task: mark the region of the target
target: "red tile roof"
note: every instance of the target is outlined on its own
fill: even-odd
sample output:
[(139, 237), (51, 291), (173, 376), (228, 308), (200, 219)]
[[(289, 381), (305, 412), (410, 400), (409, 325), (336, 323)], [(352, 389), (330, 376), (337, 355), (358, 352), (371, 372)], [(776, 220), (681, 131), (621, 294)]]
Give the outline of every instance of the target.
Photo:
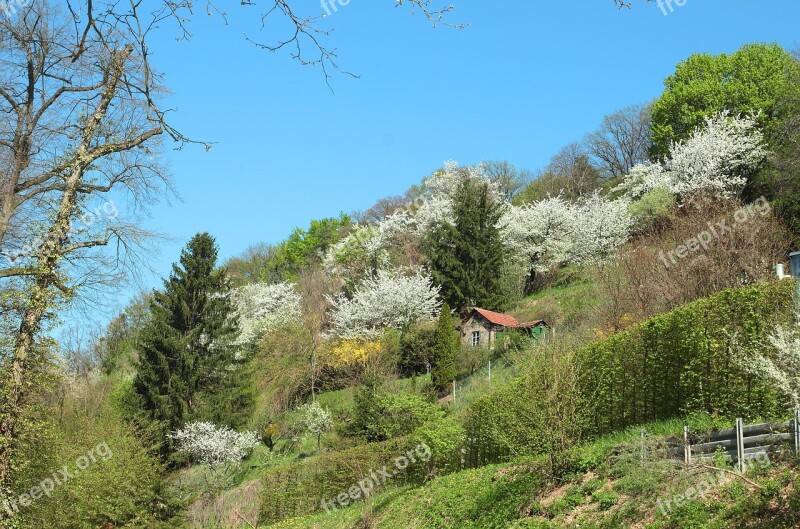
[(493, 324), (511, 328), (528, 328), (535, 327), (541, 324), (547, 324), (542, 320), (538, 320), (530, 322), (520, 323), (517, 319), (512, 316), (479, 308), (475, 308), (474, 311), (478, 313), (491, 323)]

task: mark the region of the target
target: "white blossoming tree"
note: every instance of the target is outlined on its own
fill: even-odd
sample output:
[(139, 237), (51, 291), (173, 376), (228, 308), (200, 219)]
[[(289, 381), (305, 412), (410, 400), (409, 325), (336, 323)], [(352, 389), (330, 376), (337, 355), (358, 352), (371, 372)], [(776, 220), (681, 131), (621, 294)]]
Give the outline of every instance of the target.
[(334, 333), (341, 338), (376, 338), (383, 330), (391, 328), (400, 329), (421, 321), (430, 321), (437, 315), (441, 305), (438, 286), (434, 286), (431, 278), (420, 270), (410, 275), (405, 275), (397, 270), (380, 270), (376, 276), (364, 279), (358, 286), (352, 298), (348, 298), (341, 294), (335, 298), (328, 298), (332, 306), (331, 325)]
[(251, 344), (266, 332), (273, 330), (300, 317), (301, 313), (301, 297), (291, 283), (278, 283), (274, 284), (258, 283), (244, 286), (236, 290), (233, 295), (236, 312), (238, 317), (240, 333), (237, 341), (239, 345)]
[(777, 327), (769, 337), (770, 350), (765, 351), (749, 352), (735, 351), (734, 356), (740, 366), (747, 372), (771, 381), (780, 392), (786, 395), (793, 408), (800, 408), (800, 323), (800, 312), (795, 317), (795, 322)]
[(343, 278), (347, 281), (356, 281), (379, 270), (389, 267), (391, 262), (390, 255), (392, 248), (396, 246), (403, 236), (413, 231), (413, 219), (407, 211), (399, 211), (387, 217), (376, 225), (366, 225), (358, 226), (346, 237), (331, 247), (327, 252), (323, 260), (323, 266), (329, 274), (336, 275)]
[(226, 426), (220, 427), (208, 422), (192, 422), (177, 430), (168, 436), (174, 441), (179, 451), (188, 455), (198, 464), (206, 465), (213, 471), (222, 466), (237, 466), (259, 443), (259, 435), (254, 432), (247, 432), (239, 433)]
[(608, 200), (595, 193), (578, 204), (569, 203), (560, 197), (553, 197), (527, 205), (509, 208), (500, 221), (500, 229), (509, 252), (535, 272), (545, 272), (559, 265), (603, 260), (628, 240), (635, 220), (628, 213), (629, 203), (626, 199)]
[(746, 183), (746, 174), (755, 169), (763, 162), (767, 155), (763, 135), (757, 126), (756, 118), (752, 116), (731, 116), (727, 111), (705, 119), (705, 124), (685, 141), (673, 144), (669, 158), (662, 164), (646, 164), (636, 166), (618, 188), (629, 198), (637, 198), (647, 192), (662, 186), (676, 194), (686, 196), (702, 191), (721, 197), (728, 197), (739, 193)]
[(305, 405), (301, 408), (302, 418), (302, 425), (305, 431), (316, 439), (318, 449), (321, 442), (321, 436), (333, 427), (333, 422), (332, 415), (330, 411), (322, 407), (317, 401)]
[(413, 213), (413, 225), (418, 235), (423, 235), (427, 233), (436, 225), (443, 222), (452, 222), (453, 216), (453, 202), (463, 178), (468, 178), (480, 181), (488, 185), (488, 192), (493, 199), (499, 202), (505, 202), (505, 197), (498, 183), (489, 179), (484, 164), (474, 166), (464, 167), (459, 166), (457, 162), (447, 161), (442, 169), (423, 182), (423, 197)]
[(625, 199), (607, 200), (596, 192), (591, 196), (576, 206), (575, 219), (573, 226), (572, 239), (573, 245), (571, 258), (572, 262), (600, 262), (610, 256), (621, 246), (627, 242), (636, 220), (629, 213), (630, 202)]
[(573, 236), (576, 220), (574, 206), (560, 197), (555, 197), (517, 207), (509, 207), (501, 219), (499, 226), (504, 242), (510, 253), (535, 272), (543, 272), (569, 260), (574, 246)]

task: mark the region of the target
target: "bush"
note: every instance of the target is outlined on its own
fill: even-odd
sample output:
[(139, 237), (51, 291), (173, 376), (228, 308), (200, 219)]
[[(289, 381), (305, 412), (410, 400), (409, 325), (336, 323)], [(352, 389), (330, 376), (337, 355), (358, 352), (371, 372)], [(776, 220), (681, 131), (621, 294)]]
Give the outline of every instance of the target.
[(420, 395), (408, 393), (392, 394), (378, 391), (374, 386), (367, 385), (357, 389), (355, 397), (355, 407), (352, 421), (345, 429), (344, 433), (355, 437), (359, 437), (371, 442), (385, 441), (390, 439), (407, 435), (427, 421), (441, 418), (445, 412), (437, 405), (430, 402)]
[(435, 326), (428, 324), (415, 326), (406, 331), (402, 336), (400, 346), (400, 357), (399, 368), (401, 373), (407, 376), (411, 376), (427, 373), (433, 362), (436, 341)]

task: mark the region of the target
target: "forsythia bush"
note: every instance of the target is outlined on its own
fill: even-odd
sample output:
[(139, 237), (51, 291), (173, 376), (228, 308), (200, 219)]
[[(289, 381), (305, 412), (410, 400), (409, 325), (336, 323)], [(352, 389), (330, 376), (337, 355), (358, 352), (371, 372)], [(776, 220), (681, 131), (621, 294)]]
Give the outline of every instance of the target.
[(354, 365), (363, 364), (376, 356), (381, 352), (383, 345), (379, 340), (342, 339), (333, 341), (325, 351), (325, 362), (336, 369), (350, 367)]

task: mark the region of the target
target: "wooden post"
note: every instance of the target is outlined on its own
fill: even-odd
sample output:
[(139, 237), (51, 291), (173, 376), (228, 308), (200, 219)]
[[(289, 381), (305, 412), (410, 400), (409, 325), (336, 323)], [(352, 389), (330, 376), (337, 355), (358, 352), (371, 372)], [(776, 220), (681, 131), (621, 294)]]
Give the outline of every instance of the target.
[(800, 409), (795, 409), (794, 414), (793, 424), (794, 444), (795, 455), (800, 455)]
[(645, 440), (646, 432), (642, 429), (641, 436), (641, 463), (644, 464), (645, 458)]
[(453, 403), (455, 407), (456, 401), (456, 381), (454, 378), (453, 385)]
[(740, 473), (744, 473), (745, 467), (745, 452), (743, 430), (743, 418), (737, 418), (736, 423), (737, 460), (738, 467)]
[(488, 369), (488, 376), (489, 382), (491, 385), (491, 359), (489, 360)]
[(691, 464), (691, 448), (689, 436), (689, 429), (688, 425), (684, 427), (684, 459), (687, 466)]

